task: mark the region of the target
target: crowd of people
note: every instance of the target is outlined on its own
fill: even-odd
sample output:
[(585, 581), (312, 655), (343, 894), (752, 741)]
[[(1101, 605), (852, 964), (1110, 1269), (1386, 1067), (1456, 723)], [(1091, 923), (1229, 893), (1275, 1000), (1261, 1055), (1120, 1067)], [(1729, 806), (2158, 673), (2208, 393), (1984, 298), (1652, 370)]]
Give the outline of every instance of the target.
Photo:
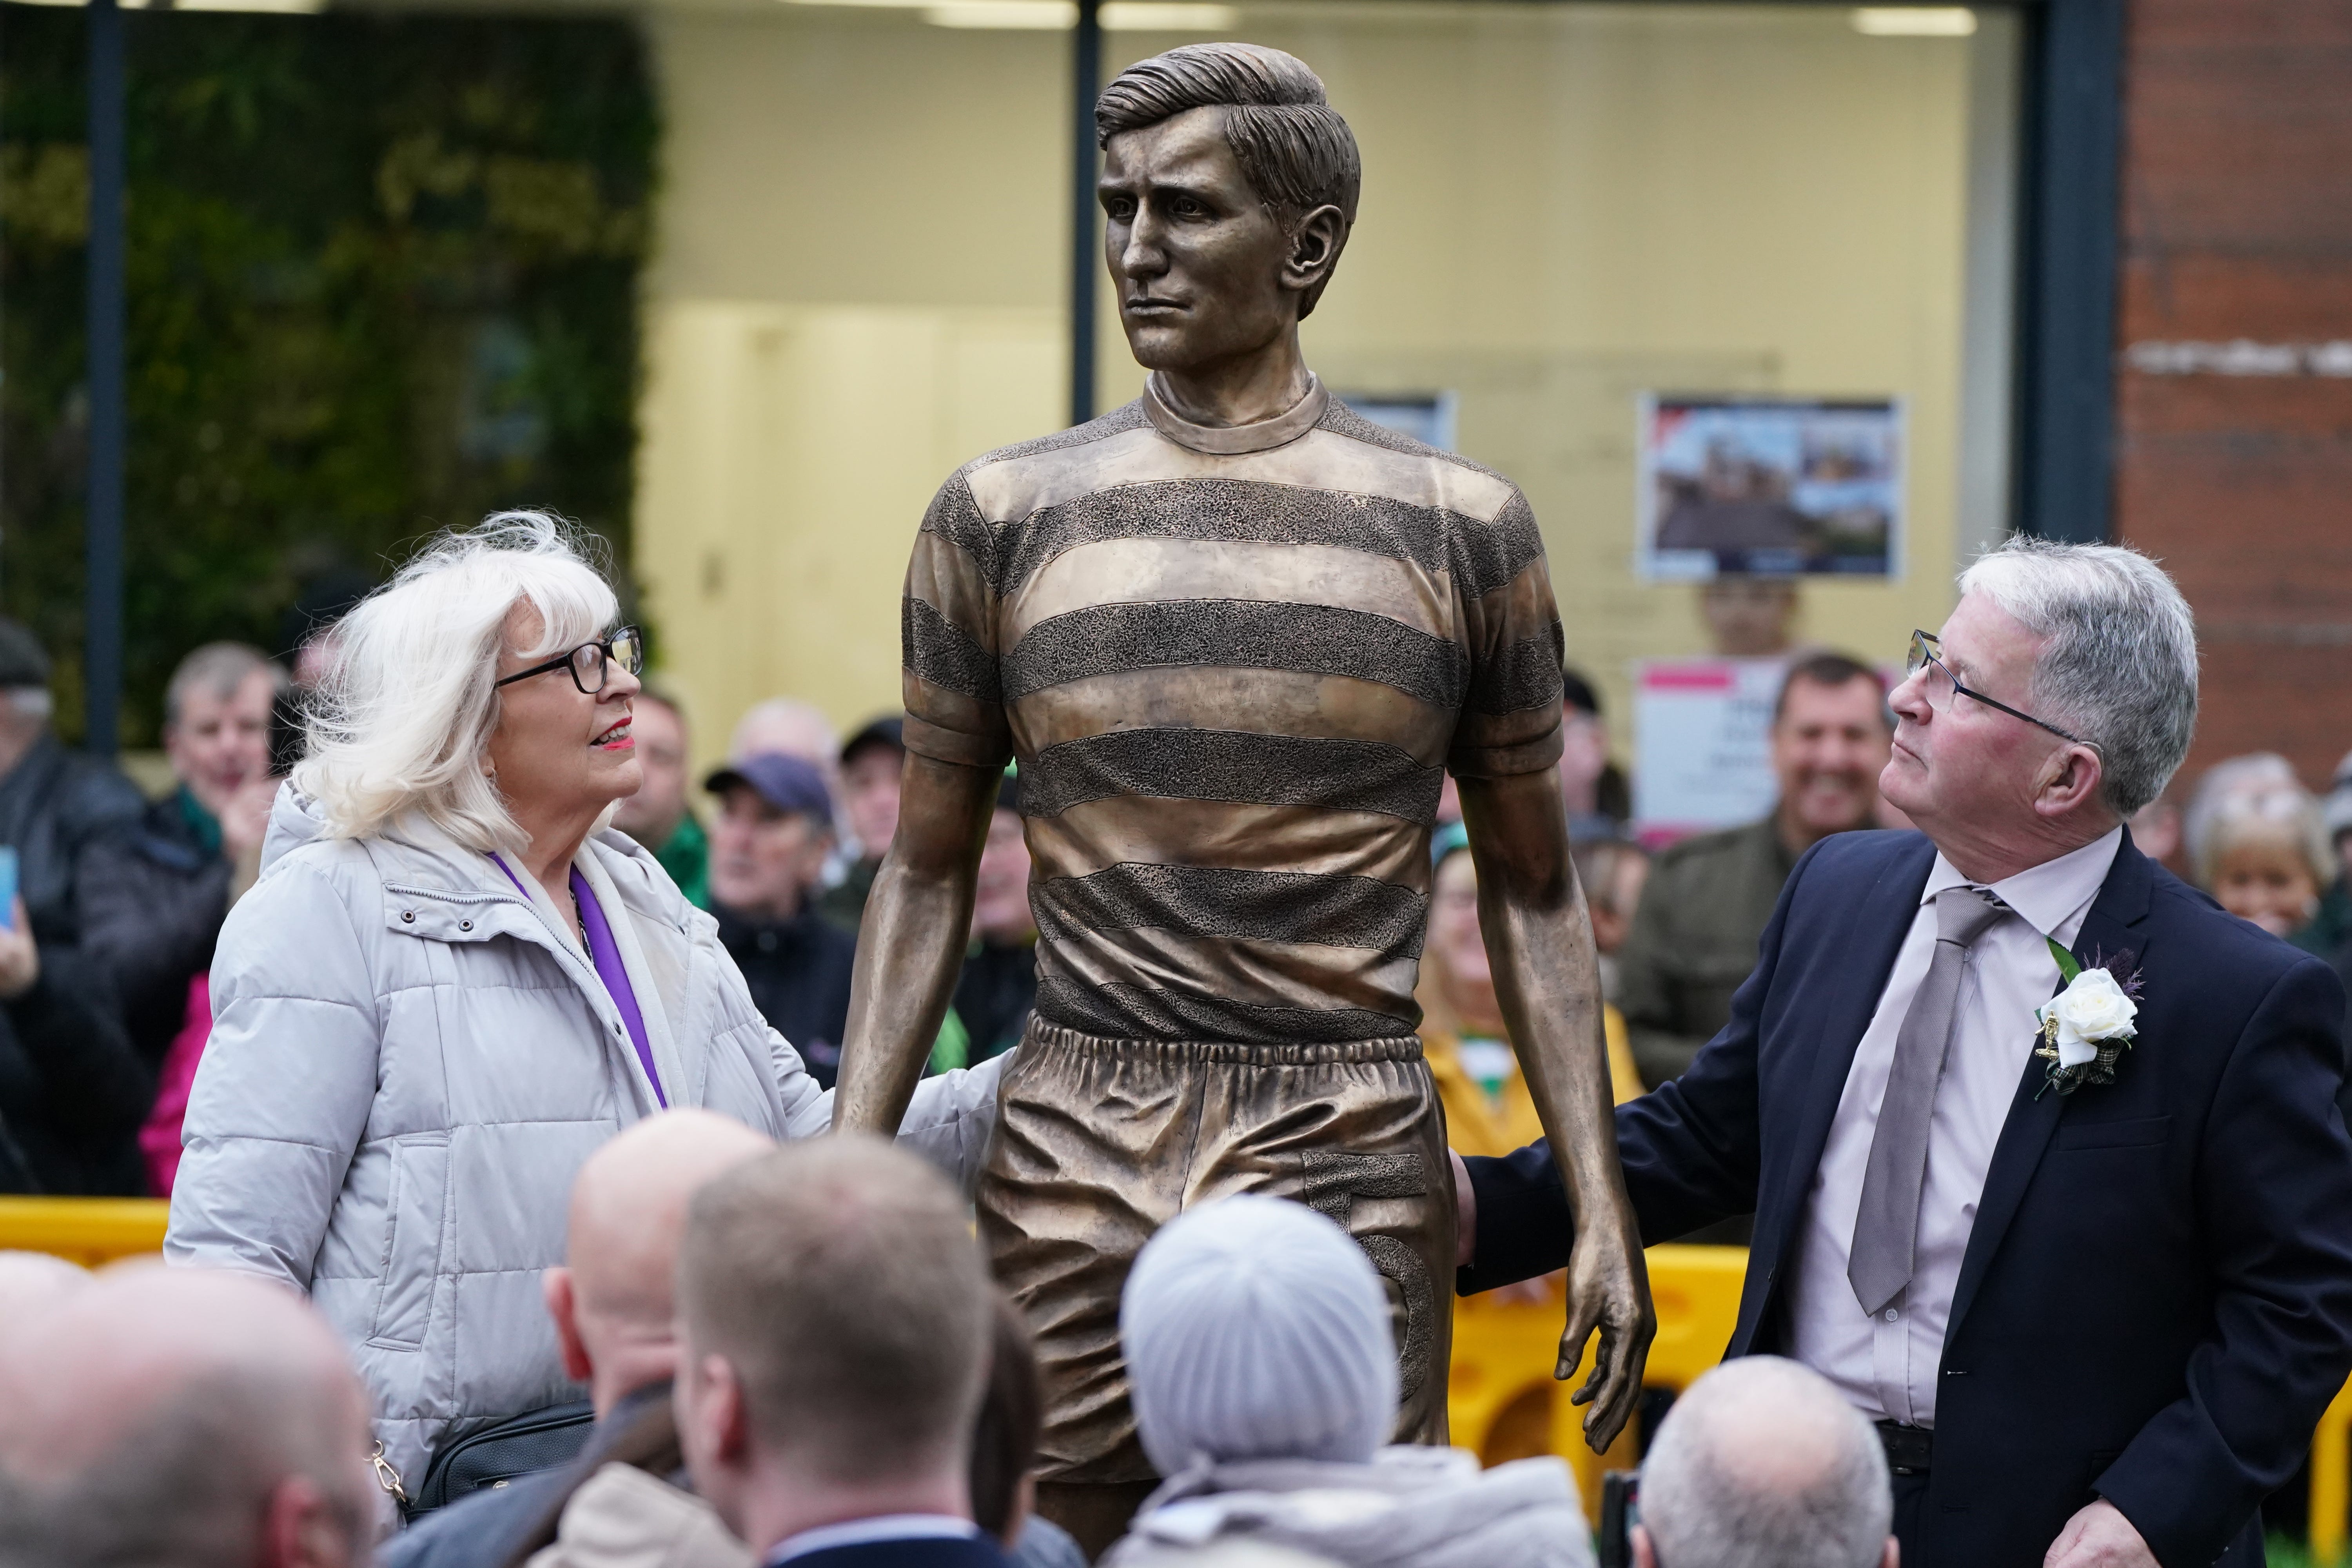
[[(47, 658), (22, 627), (0, 622), (0, 831), (18, 876), (0, 947), (0, 1191), (171, 1195), (168, 1262), (87, 1274), (50, 1260), (0, 1255), (0, 1563), (383, 1562), (389, 1568), (996, 1563), (1073, 1568), (1087, 1553), (1029, 1507), (1041, 1399), (1025, 1324), (986, 1278), (968, 1213), (1003, 1067), (1022, 1038), (1037, 985), (1019, 773), (1000, 782), (953, 1001), (897, 1144), (827, 1139), (865, 900), (894, 832), (904, 736), (894, 716), (840, 739), (813, 704), (777, 698), (741, 717), (722, 765), (694, 780), (686, 712), (651, 686), (610, 584), (555, 520), (512, 513), (436, 542), (289, 660), (215, 643), (182, 661), (164, 704), (171, 790), (153, 801), (50, 732)], [(1397, 1445), (1398, 1353), (1386, 1288), (1360, 1245), (1326, 1216), (1276, 1197), (1234, 1197), (1187, 1209), (1145, 1247), (1126, 1287), (1118, 1329), (1143, 1448), (1162, 1481), (1104, 1562), (1433, 1568), (1586, 1563), (1591, 1534), (1560, 1460)], [(1878, 787), (1897, 726), (1885, 677), (1860, 658), (1817, 648), (1789, 655), (1769, 734), (1778, 803), (1764, 819), (1656, 848), (1639, 840), (1592, 688), (1570, 674), (1560, 794), (1601, 957), (1610, 1079), (1620, 1105), (1684, 1078), (1703, 1046), (1728, 1034), (1795, 867), (1832, 837), (1904, 822)], [(1650, 1431), (1632, 1562), (1893, 1566), (1889, 1452), (1840, 1390), (1796, 1362), (1750, 1355), (1700, 1382)], [(2352, 968), (2352, 759), (2324, 798), (2263, 753), (2231, 759), (2128, 815), (2134, 838), (2260, 930)], [(1433, 837), (1418, 1000), (1451, 1145), (1491, 1184), (1543, 1138), (1479, 926), (1478, 871), (1449, 791)], [(1541, 1292), (1549, 1268), (1488, 1251), (1465, 1279)], [(1745, 1241), (1752, 1222), (1731, 1202), (1692, 1239)]]
[[(20, 916), (0, 931), (0, 1193), (170, 1196), (180, 1164), (188, 1091), (213, 1024), (213, 950), (230, 909), (258, 879), (273, 802), (299, 750), (298, 667), (314, 674), (344, 639), (336, 623), (317, 626), (282, 659), (237, 643), (192, 650), (168, 682), (162, 739), (173, 787), (150, 801), (121, 773), (66, 749), (50, 730), (49, 658), (23, 626), (0, 620), (0, 842), (17, 852)], [(1895, 730), (1881, 668), (1849, 653), (1801, 647), (1789, 653), (1769, 733), (1776, 805), (1760, 821), (1660, 845), (1639, 837), (1593, 686), (1570, 669), (1560, 775), (1577, 863), (1601, 959), (1612, 1077), (1620, 1101), (1677, 1077), (1725, 1022), (1788, 876), (1803, 852), (1832, 833), (1905, 824), (1876, 789)], [(612, 808), (611, 826), (647, 849), (688, 904), (708, 911), (758, 1015), (789, 1043), (814, 1085), (830, 1089), (839, 1063), (864, 901), (897, 826), (903, 721), (881, 715), (843, 740), (814, 702), (781, 697), (753, 706), (731, 731), (727, 763), (696, 780), (686, 710), (656, 685), (637, 684), (629, 696), (640, 787)], [(2280, 755), (2227, 758), (2132, 818), (2136, 842), (2242, 917), (2332, 963), (2352, 983), (2352, 754), (2320, 795)], [(1420, 994), (1426, 1043), (1458, 1152), (1496, 1155), (1530, 1142), (1539, 1129), (1503, 1027), (1476, 921), (1476, 884), (1450, 781), (1441, 803)], [(981, 866), (970, 946), (930, 1061), (933, 1071), (980, 1066), (1018, 1045), (1037, 988), (1018, 772), (1006, 773)], [(1738, 1221), (1706, 1239), (1745, 1240)]]
[[(544, 1270), (542, 1293), (567, 1371), (589, 1390), (592, 1422), (567, 1458), (422, 1510), (397, 1534), (367, 1388), (327, 1315), (243, 1271), (126, 1263), (95, 1274), (37, 1254), (0, 1254), (0, 1563), (15, 1568), (142, 1563), (198, 1568), (736, 1568), (792, 1563), (806, 1568), (1083, 1568), (1085, 1555), (1029, 1505), (1041, 1397), (1026, 1323), (988, 1278), (958, 1189), (921, 1158), (858, 1137), (777, 1143), (729, 1116), (680, 1108), (654, 1113), (599, 1146), (572, 1184), (562, 1262)], [(1568, 1467), (1550, 1456), (1482, 1468), (1467, 1452), (1392, 1443), (1399, 1377), (1385, 1289), (1361, 1248), (1334, 1222), (1296, 1203), (1245, 1194), (1188, 1210), (1147, 1246), (1123, 1294), (1120, 1333), (1145, 1445), (1165, 1479), (1102, 1562), (1137, 1568), (1589, 1568), (1594, 1548)], [(1791, 1362), (1756, 1357), (1701, 1379), (1662, 1425), (1645, 1464), (1632, 1561), (1770, 1568), (1891, 1568), (1887, 1465), (1869, 1427), (1826, 1382)]]

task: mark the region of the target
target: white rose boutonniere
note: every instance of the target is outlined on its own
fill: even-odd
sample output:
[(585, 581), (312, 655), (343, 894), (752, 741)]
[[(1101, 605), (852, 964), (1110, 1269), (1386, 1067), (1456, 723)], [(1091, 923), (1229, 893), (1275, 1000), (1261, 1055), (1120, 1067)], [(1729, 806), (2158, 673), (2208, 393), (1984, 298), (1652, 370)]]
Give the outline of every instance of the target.
[(2044, 1090), (2054, 1088), (2063, 1096), (2086, 1083), (2111, 1084), (2123, 1050), (2133, 1044), (2141, 976), (2128, 965), (2129, 954), (2087, 966), (2077, 963), (2070, 953), (2053, 942), (2049, 944), (2066, 984), (2060, 994), (2036, 1011), (2041, 1042), (2034, 1054), (2049, 1063)]

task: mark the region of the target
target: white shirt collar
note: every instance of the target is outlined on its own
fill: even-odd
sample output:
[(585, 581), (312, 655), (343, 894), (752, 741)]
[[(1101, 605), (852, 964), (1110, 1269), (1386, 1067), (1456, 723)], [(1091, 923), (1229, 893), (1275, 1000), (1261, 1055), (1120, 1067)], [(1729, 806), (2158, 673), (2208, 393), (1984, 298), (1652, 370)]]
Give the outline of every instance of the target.
[(976, 1539), (981, 1533), (974, 1521), (954, 1516), (921, 1513), (904, 1513), (872, 1517), (817, 1527), (788, 1537), (775, 1544), (763, 1559), (768, 1568), (773, 1568), (792, 1559), (824, 1551), (877, 1542), (923, 1539)]
[[(2111, 869), (2122, 840), (2120, 826), (2088, 844), (1990, 885), (1990, 890), (2008, 907), (2044, 936), (2070, 947)], [(1973, 885), (1938, 852), (1923, 891), (1922, 903), (1948, 888)]]

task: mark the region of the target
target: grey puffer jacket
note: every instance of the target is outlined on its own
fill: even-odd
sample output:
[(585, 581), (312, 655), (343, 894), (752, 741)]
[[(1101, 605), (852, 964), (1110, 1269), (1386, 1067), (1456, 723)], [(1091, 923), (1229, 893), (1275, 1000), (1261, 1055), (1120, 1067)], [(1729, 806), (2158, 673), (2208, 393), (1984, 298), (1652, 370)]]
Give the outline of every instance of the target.
[(1591, 1568), (1595, 1556), (1571, 1474), (1563, 1459), (1549, 1456), (1504, 1463), (1487, 1470), (1466, 1450), (1398, 1445), (1380, 1449), (1367, 1465), (1276, 1458), (1197, 1465), (1163, 1483), (1141, 1506), (1129, 1533), (1102, 1558), (1104, 1568), (1172, 1568), (1222, 1544), (1271, 1545), (1308, 1553), (1353, 1568)]
[[(193, 1087), (165, 1246), (167, 1261), (257, 1271), (303, 1289), (345, 1336), (373, 1399), (375, 1436), (412, 1490), (442, 1439), (582, 1394), (563, 1373), (539, 1276), (563, 1257), (567, 1192), (587, 1154), (657, 1104), (619, 1013), (584, 954), (493, 862), (421, 821), (373, 840), (327, 839), (314, 808), (287, 786), (274, 807), (260, 882), (229, 913), (210, 973), (215, 1025)], [(830, 1124), (832, 1100), (807, 1079), (796, 1052), (761, 1018), (709, 915), (691, 907), (650, 854), (617, 833), (594, 835), (574, 861), (607, 914), (635, 990), (667, 1102), (719, 1110), (778, 1139), (812, 1135)], [(971, 1184), (992, 1127), (997, 1062), (924, 1080), (900, 1139)]]

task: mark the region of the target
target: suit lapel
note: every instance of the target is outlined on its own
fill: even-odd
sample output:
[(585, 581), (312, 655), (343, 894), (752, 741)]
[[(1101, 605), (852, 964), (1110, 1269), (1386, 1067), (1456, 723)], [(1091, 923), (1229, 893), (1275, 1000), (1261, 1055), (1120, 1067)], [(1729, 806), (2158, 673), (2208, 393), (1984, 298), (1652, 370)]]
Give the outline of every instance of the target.
[[(2068, 1097), (2042, 1091), (2047, 1065), (2039, 1058), (2029, 1058), (1990, 1164), (1955, 1290), (1946, 1331), (1948, 1347), (1955, 1337), (2059, 1122)], [(2078, 963), (2088, 966), (2095, 957), (2103, 963), (2130, 950), (2135, 965), (2146, 963), (2145, 942), (2133, 930), (2146, 918), (2154, 879), (2150, 862), (2132, 846), (2127, 828), (2105, 882), (2085, 919), (2071, 952)]]

